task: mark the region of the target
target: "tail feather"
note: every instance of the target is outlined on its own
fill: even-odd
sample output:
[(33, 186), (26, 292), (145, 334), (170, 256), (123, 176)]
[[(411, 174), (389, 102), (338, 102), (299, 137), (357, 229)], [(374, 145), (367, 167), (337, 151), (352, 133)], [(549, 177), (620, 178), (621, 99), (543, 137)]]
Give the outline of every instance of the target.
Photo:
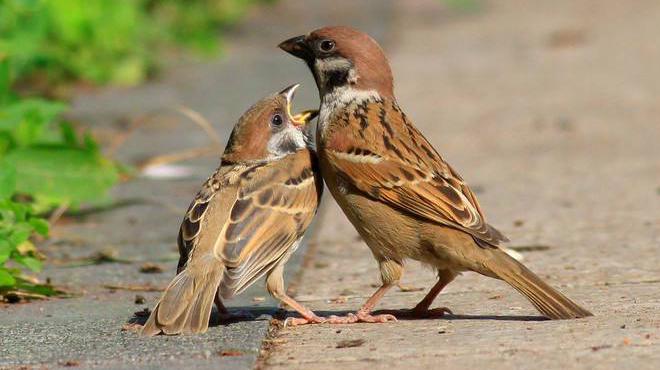
[(222, 278), (223, 270), (222, 266), (213, 266), (212, 271), (207, 271), (195, 273), (191, 271), (199, 269), (186, 268), (177, 275), (169, 285), (158, 303), (155, 307), (142, 330), (142, 335), (151, 336), (163, 333), (169, 335), (184, 333), (202, 333), (207, 330), (215, 295)]
[(551, 319), (564, 319), (581, 318), (594, 315), (577, 304), (557, 290), (552, 287), (523, 265), (499, 249), (490, 250), (493, 258), (485, 262), (485, 267), (496, 277), (505, 281), (515, 289), (522, 294), (545, 316)]

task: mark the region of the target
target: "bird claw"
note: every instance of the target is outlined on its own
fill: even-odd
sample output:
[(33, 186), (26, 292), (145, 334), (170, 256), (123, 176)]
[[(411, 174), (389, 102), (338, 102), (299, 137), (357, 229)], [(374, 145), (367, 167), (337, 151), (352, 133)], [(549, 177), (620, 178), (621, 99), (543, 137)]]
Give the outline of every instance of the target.
[(337, 316), (333, 315), (329, 317), (326, 321), (326, 323), (333, 324), (342, 324), (365, 323), (386, 323), (391, 321), (394, 322), (398, 321), (394, 315), (389, 314), (385, 314), (373, 315), (366, 313), (356, 312), (358, 313), (350, 313), (345, 316)]

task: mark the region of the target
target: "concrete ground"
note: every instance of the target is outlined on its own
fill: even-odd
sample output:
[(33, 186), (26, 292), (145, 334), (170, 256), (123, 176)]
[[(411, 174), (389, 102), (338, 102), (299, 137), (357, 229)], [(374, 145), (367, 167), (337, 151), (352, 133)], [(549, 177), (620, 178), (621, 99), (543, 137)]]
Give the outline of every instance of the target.
[[(410, 117), (477, 192), (490, 222), (507, 234), (533, 270), (595, 313), (594, 318), (560, 322), (542, 321), (529, 303), (504, 284), (469, 273), (455, 280), (437, 300), (437, 305), (449, 306), (455, 314), (433, 320), (402, 320), (396, 323), (280, 328), (268, 323), (276, 308), (259, 283), (228, 306), (253, 310), (259, 319), (212, 326), (205, 335), (186, 337), (159, 337), (146, 340), (120, 328), (139, 310), (152, 306), (160, 293), (109, 289), (107, 285), (163, 287), (171, 279), (176, 261), (175, 238), (181, 215), (200, 183), (217, 165), (216, 157), (185, 162), (186, 177), (169, 180), (142, 178), (120, 185), (114, 197), (126, 206), (61, 222), (43, 249), (51, 261), (43, 275), (82, 294), (78, 298), (0, 306), (0, 368), (36, 367), (123, 368), (272, 368), (276, 369), (449, 368), (656, 368), (660, 361), (660, 261), (656, 255), (660, 237), (660, 110), (659, 35), (660, 4), (653, 1), (467, 1), (467, 8), (436, 0), (380, 1), (324, 1), (280, 0), (276, 5), (257, 9), (229, 39), (225, 58), (201, 63), (182, 62), (171, 66), (161, 80), (133, 89), (105, 90), (76, 98), (73, 118), (91, 123), (101, 138), (112, 139), (128, 122), (153, 111), (163, 112), (119, 149), (118, 158), (131, 164), (154, 154), (209, 144), (208, 137), (170, 109), (182, 103), (206, 116), (225, 139), (236, 118), (255, 100), (292, 82), (303, 82), (297, 105), (302, 108), (318, 104), (313, 80), (302, 64), (274, 48), (278, 41), (324, 24), (351, 24), (374, 34), (391, 58), (398, 99)], [(298, 299), (324, 315), (357, 309), (378, 285), (376, 266), (368, 250), (327, 193), (323, 210), (309, 239), (309, 249), (288, 265)], [(378, 309), (411, 308), (433, 283), (433, 273), (410, 262), (403, 283), (408, 289), (389, 292)], [(110, 250), (127, 263), (86, 264), (95, 253)], [(144, 262), (158, 263), (163, 273), (146, 274), (139, 271)], [(144, 296), (146, 303), (135, 304), (135, 294)]]
[[(448, 161), (475, 187), (490, 222), (511, 238), (510, 246), (521, 251), (528, 266), (596, 314), (592, 318), (568, 321), (541, 321), (533, 307), (506, 284), (469, 273), (449, 285), (436, 301), (436, 305), (450, 307), (455, 314), (436, 320), (402, 320), (396, 323), (335, 326), (322, 325), (281, 329), (272, 339), (274, 346), (264, 363), (268, 369), (421, 369), (530, 368), (553, 369), (657, 369), (660, 365), (660, 187), (660, 73), (657, 67), (660, 57), (656, 36), (660, 33), (660, 4), (652, 1), (627, 2), (605, 1), (484, 1), (475, 12), (458, 16), (449, 14), (437, 0), (399, 1), (385, 47), (395, 74), (395, 91), (402, 107)], [(324, 314), (356, 309), (378, 286), (378, 273), (371, 254), (331, 199), (326, 198), (326, 207), (315, 235), (315, 245), (297, 290), (297, 298)], [(403, 285), (420, 291), (393, 291), (384, 298), (378, 309), (410, 309), (434, 283), (433, 273), (415, 263), (408, 264)]]

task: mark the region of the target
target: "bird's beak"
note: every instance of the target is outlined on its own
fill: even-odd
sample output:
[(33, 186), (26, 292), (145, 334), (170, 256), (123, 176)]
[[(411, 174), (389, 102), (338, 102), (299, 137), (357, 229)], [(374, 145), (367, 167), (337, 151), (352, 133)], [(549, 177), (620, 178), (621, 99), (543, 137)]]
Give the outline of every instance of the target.
[(304, 126), (308, 123), (313, 119), (318, 116), (319, 112), (318, 110), (314, 109), (310, 109), (301, 112), (297, 114), (291, 118), (293, 123), (300, 126), (300, 127)]
[(286, 110), (288, 117), (295, 126), (302, 127), (306, 125), (310, 121), (318, 115), (318, 110), (310, 109), (311, 110), (306, 110), (295, 115), (291, 115), (291, 110), (292, 104), (296, 89), (301, 85), (299, 84), (295, 84), (286, 88), (279, 93), (286, 98)]
[(302, 36), (297, 36), (284, 41), (279, 44), (278, 47), (286, 52), (304, 60), (309, 60), (307, 59), (313, 58), (313, 54), (307, 44), (305, 35), (300, 35)]

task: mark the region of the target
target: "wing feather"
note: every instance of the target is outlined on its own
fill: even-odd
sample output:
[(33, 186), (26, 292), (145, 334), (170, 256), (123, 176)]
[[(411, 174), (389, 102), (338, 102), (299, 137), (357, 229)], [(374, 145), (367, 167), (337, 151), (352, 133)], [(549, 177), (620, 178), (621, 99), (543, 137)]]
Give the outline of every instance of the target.
[(312, 153), (305, 150), (288, 156), (275, 166), (265, 166), (254, 172), (250, 178), (244, 181), (231, 213), (238, 217), (231, 217), (217, 241), (214, 249), (217, 256), (224, 261), (227, 267), (220, 289), (222, 295), (226, 298), (241, 292), (291, 254), (306, 230), (315, 214), (321, 194), (322, 182), (314, 168), (315, 162)]
[[(362, 103), (353, 114), (335, 115), (346, 121), (334, 126), (321, 152), (341, 179), (362, 192), (393, 206), (427, 220), (462, 230), (470, 234), (477, 240), (493, 246), (507, 240), (499, 231), (486, 223), (485, 217), (474, 194), (463, 180), (440, 156), (426, 139), (408, 120), (395, 102), (379, 98), (366, 104)], [(354, 130), (360, 130), (360, 135), (354, 135)], [(363, 116), (369, 122), (365, 127)], [(347, 106), (349, 110), (356, 107)]]

